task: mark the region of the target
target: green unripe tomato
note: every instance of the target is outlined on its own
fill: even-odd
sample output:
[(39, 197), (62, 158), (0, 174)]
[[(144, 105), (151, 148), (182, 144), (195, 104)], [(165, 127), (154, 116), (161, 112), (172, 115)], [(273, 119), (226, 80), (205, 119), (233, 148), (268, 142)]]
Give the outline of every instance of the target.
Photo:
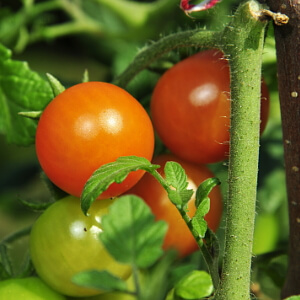
[(108, 199), (94, 202), (89, 211), (89, 215), (85, 216), (81, 210), (80, 205), (80, 200), (72, 196), (69, 196), (52, 204), (36, 221), (32, 229), (30, 237), (30, 250), (33, 263), (39, 276), (51, 287), (55, 290), (65, 295), (78, 297), (98, 295), (102, 291), (85, 288), (76, 285), (71, 282), (72, 277), (79, 272), (93, 269), (100, 270), (106, 270), (118, 277), (125, 279), (129, 277), (130, 273), (130, 267), (116, 262), (104, 247), (99, 238), (99, 234), (102, 230), (101, 225), (102, 216), (108, 213), (108, 209), (114, 200)]
[(25, 278), (18, 278), (8, 279), (0, 282), (0, 299), (7, 300), (18, 300), (16, 299), (25, 300), (65, 300), (66, 298), (62, 295), (58, 293), (45, 284), (40, 278), (36, 277), (29, 277)]

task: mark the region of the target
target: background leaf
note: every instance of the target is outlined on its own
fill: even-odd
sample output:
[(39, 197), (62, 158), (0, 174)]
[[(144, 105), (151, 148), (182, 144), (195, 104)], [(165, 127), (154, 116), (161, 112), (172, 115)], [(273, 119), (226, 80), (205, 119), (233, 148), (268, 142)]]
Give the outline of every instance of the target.
[(212, 281), (210, 276), (207, 272), (203, 271), (194, 270), (187, 275), (175, 285), (174, 294), (181, 299), (198, 299), (209, 296), (213, 291), (213, 286)]
[(162, 255), (163, 251), (161, 247), (166, 233), (167, 227), (166, 223), (162, 221), (155, 222), (154, 217), (149, 208), (140, 197), (132, 195), (127, 195), (120, 198), (111, 205), (108, 215), (104, 216), (102, 221), (103, 231), (100, 235), (100, 239), (112, 256), (121, 263), (130, 264), (139, 268), (146, 268), (150, 266)]
[(122, 292), (127, 291), (127, 286), (126, 282), (119, 278), (106, 271), (90, 270), (92, 271), (87, 271), (81, 272), (73, 276), (72, 280), (75, 284), (89, 288), (98, 289), (98, 290), (107, 291), (118, 291)]
[(11, 59), (11, 52), (0, 43), (0, 133), (5, 134), (8, 142), (17, 144), (18, 145), (28, 145), (34, 143), (37, 121), (17, 115), (20, 112), (44, 110), (43, 109), (53, 97), (53, 93), (48, 82), (40, 77), (38, 74), (30, 70), (28, 66), (25, 62), (17, 61)]
[(119, 157), (116, 161), (104, 165), (94, 172), (87, 182), (84, 188), (81, 198), (81, 203), (82, 211), (86, 214), (93, 201), (113, 183), (113, 182), (120, 183), (124, 180), (130, 172), (138, 170), (143, 170), (151, 172), (159, 167), (158, 165), (153, 165), (146, 159), (141, 157), (133, 156), (128, 156), (124, 157)]

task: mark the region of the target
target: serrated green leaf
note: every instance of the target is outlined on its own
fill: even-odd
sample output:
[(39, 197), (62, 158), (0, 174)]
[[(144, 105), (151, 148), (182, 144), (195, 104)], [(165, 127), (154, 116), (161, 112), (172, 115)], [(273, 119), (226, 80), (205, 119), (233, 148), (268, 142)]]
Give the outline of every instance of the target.
[(122, 292), (127, 291), (127, 285), (125, 281), (124, 281), (120, 278), (115, 276), (107, 271), (89, 270), (91, 271), (84, 271), (74, 275), (72, 279), (72, 282), (76, 284), (87, 288), (91, 288), (103, 291), (118, 291)]
[(207, 196), (205, 199), (203, 199), (199, 206), (197, 208), (196, 212), (191, 221), (194, 229), (195, 229), (201, 238), (204, 238), (207, 228), (207, 223), (204, 218), (205, 215), (209, 212), (210, 206), (210, 200)]
[(207, 179), (201, 183), (197, 189), (196, 194), (196, 199), (195, 203), (196, 207), (198, 207), (202, 200), (206, 198), (214, 187), (221, 184), (220, 180), (217, 178), (209, 178)]
[(172, 203), (176, 205), (177, 206), (183, 207), (184, 205), (188, 203), (188, 202), (191, 198), (194, 192), (193, 190), (186, 190), (178, 191), (171, 189), (168, 192), (168, 196)]
[(178, 259), (178, 254), (176, 250), (172, 249), (164, 253), (164, 254), (153, 267), (147, 269), (145, 273), (143, 273), (141, 295), (142, 295), (141, 299), (146, 300), (161, 299), (165, 299), (165, 294), (169, 288), (170, 280), (170, 272), (172, 268), (174, 263)]
[(184, 169), (183, 169), (179, 163), (171, 161), (168, 161), (165, 165), (164, 170), (166, 182), (173, 188), (168, 191), (168, 195), (173, 204), (184, 207), (183, 206), (188, 203), (194, 192), (193, 190), (189, 190), (187, 189), (188, 185), (187, 176)]
[(49, 84), (46, 80), (42, 79), (38, 74), (30, 70), (26, 62), (16, 61), (11, 59), (11, 51), (0, 44), (0, 133), (5, 135), (8, 142), (20, 145), (28, 145), (34, 143), (37, 121), (17, 115), (19, 112), (34, 111), (42, 111), (52, 98), (53, 94)]
[(184, 170), (179, 163), (171, 161), (168, 161), (165, 165), (164, 170), (167, 183), (172, 186), (177, 190), (184, 190), (188, 187), (187, 176)]
[(183, 190), (179, 191), (179, 194), (181, 198), (182, 203), (187, 204), (189, 200), (190, 200), (194, 193), (194, 190), (192, 189), (185, 189), (187, 190)]
[(141, 157), (133, 156), (127, 156), (125, 157), (119, 157), (116, 161), (104, 165), (94, 172), (87, 182), (84, 188), (83, 192), (81, 196), (81, 207), (83, 212), (87, 214), (88, 210), (91, 205), (99, 195), (107, 189), (112, 182), (120, 183), (124, 180), (130, 172), (138, 170), (143, 170), (151, 172), (160, 167), (152, 164), (146, 159)]
[(194, 300), (199, 299), (210, 296), (213, 291), (213, 285), (211, 277), (208, 273), (204, 271), (194, 270), (180, 280), (175, 286), (174, 290), (174, 294), (181, 299), (187, 299)]
[(168, 192), (168, 196), (172, 203), (177, 206), (181, 206), (182, 204), (182, 200), (178, 192), (175, 190), (170, 189)]
[(162, 221), (155, 222), (154, 217), (150, 209), (141, 198), (133, 195), (127, 195), (120, 198), (110, 206), (109, 214), (103, 217), (102, 221), (103, 231), (100, 235), (100, 239), (112, 256), (121, 263), (130, 264), (139, 268), (146, 268), (152, 265), (163, 253), (162, 248), (163, 241), (167, 230), (167, 224)]

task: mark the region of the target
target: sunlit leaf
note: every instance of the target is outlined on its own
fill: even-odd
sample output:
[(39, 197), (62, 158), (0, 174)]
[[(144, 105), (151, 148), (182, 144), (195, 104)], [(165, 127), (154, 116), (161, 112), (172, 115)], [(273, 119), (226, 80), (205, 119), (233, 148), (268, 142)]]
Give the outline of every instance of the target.
[(141, 157), (133, 156), (127, 156), (125, 157), (119, 157), (116, 161), (104, 165), (94, 172), (87, 182), (84, 188), (83, 192), (81, 196), (81, 204), (82, 210), (86, 215), (89, 208), (95, 199), (110, 186), (113, 182), (120, 183), (125, 179), (130, 172), (138, 170), (152, 171), (158, 168), (158, 165), (153, 165), (146, 159)]
[(181, 279), (175, 286), (174, 290), (174, 294), (181, 299), (199, 299), (210, 296), (212, 294), (213, 290), (213, 285), (211, 277), (207, 272), (203, 271), (194, 270)]
[(196, 195), (196, 199), (195, 203), (196, 207), (198, 207), (202, 200), (209, 196), (209, 194), (214, 187), (221, 184), (220, 180), (218, 178), (212, 177), (214, 178), (209, 178), (202, 182), (198, 188), (197, 187)]
[(77, 274), (73, 276), (72, 281), (74, 283), (83, 287), (97, 289), (103, 291), (120, 291), (122, 292), (127, 290), (127, 286), (126, 282), (121, 279), (122, 278), (117, 277), (106, 271), (91, 270), (89, 271), (84, 271)]
[(37, 73), (31, 71), (26, 62), (17, 61), (11, 59), (11, 51), (0, 44), (0, 133), (5, 135), (8, 142), (20, 145), (28, 145), (34, 143), (37, 121), (29, 118), (25, 118), (17, 114), (20, 112), (33, 111), (42, 111), (48, 103), (54, 97), (50, 86), (48, 82), (40, 77)]
[(167, 230), (167, 224), (162, 221), (155, 222), (154, 217), (150, 209), (141, 198), (133, 195), (127, 195), (120, 198), (111, 205), (108, 215), (104, 216), (102, 220), (103, 231), (100, 235), (100, 239), (112, 256), (119, 262), (136, 266), (140, 268), (145, 268), (150, 266), (162, 255), (163, 251), (161, 247)]

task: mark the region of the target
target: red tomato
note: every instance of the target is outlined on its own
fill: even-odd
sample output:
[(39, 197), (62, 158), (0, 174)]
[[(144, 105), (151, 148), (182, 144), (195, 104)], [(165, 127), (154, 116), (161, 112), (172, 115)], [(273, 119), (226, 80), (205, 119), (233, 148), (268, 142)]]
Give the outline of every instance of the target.
[[(169, 225), (165, 240), (163, 245), (164, 249), (173, 248), (177, 249), (181, 257), (188, 255), (198, 249), (198, 245), (177, 209), (169, 199), (167, 193), (164, 189), (154, 177), (147, 172), (140, 181), (131, 189), (127, 193), (134, 194), (141, 197), (150, 207), (157, 220), (165, 220)], [(206, 179), (214, 177), (213, 173), (204, 165), (195, 165), (184, 161), (174, 156), (175, 155), (164, 154), (153, 159), (153, 163), (161, 166), (157, 171), (164, 177), (163, 167), (167, 161), (174, 161), (179, 163), (185, 170), (188, 176), (189, 188), (196, 190), (199, 185)], [(211, 200), (211, 207), (209, 212), (205, 217), (209, 227), (214, 231), (216, 231), (219, 225), (222, 213), (222, 198), (220, 190), (218, 186), (214, 187), (209, 196)], [(195, 204), (195, 193), (188, 204), (188, 214), (191, 218), (195, 213), (196, 209)]]
[[(228, 156), (229, 148), (230, 106), (230, 75), (228, 62), (223, 58), (223, 54), (219, 50), (214, 49), (198, 53), (180, 62), (163, 74), (156, 86), (153, 93), (151, 103), (151, 113), (154, 126), (163, 143), (176, 155), (188, 161), (198, 163), (212, 163), (224, 160)], [(261, 133), (265, 127), (268, 115), (269, 107), (269, 97), (266, 85), (262, 82), (261, 119)]]
[[(95, 170), (104, 164), (114, 161), (119, 157), (132, 155), (144, 157), (151, 161), (154, 148), (154, 136), (152, 124), (148, 115), (140, 103), (124, 90), (112, 84), (100, 82), (87, 82), (79, 84), (67, 89), (50, 102), (44, 111), (39, 121), (36, 134), (36, 152), (42, 168), (51, 181), (67, 193), (79, 197), (87, 180)], [(114, 183), (99, 197), (102, 199), (117, 196), (132, 187), (143, 176), (144, 172), (140, 170), (129, 174), (125, 181), (120, 184)]]

